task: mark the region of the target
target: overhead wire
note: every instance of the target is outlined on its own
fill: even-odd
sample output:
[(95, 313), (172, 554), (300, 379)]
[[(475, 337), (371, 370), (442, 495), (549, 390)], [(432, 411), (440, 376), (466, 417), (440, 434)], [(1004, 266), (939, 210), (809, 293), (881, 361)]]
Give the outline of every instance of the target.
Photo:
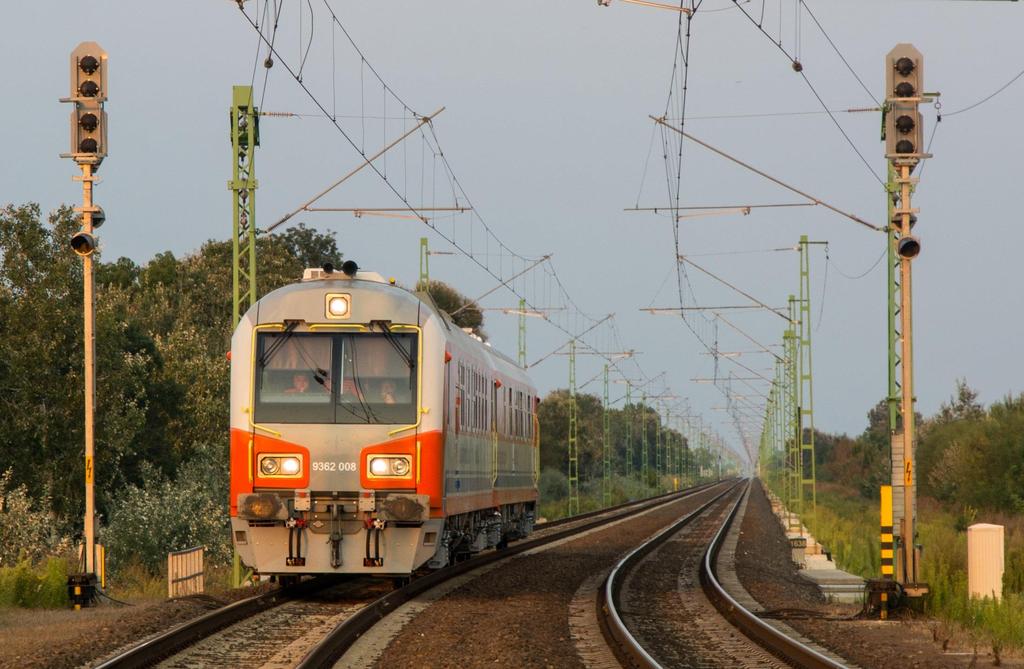
[(1024, 70), (1021, 70), (1009, 81), (994, 92), (978, 101), (966, 107), (953, 112), (946, 113), (944, 116), (954, 116), (974, 109), (995, 97), (1008, 88), (1024, 75)]
[(875, 102), (876, 106), (882, 105), (879, 101), (865, 84), (861, 78), (853, 68), (811, 10), (805, 0), (799, 0), (799, 4), (805, 9), (821, 33), (825, 38), (851, 74), (857, 81), (868, 96)]
[[(873, 271), (887, 254), (888, 249), (883, 249), (883, 251), (871, 266), (863, 272), (857, 275), (851, 275), (844, 272), (837, 266), (835, 268), (838, 273), (849, 280), (858, 280), (863, 278)], [(828, 255), (826, 255), (826, 264), (834, 264), (834, 261), (830, 260)]]
[(745, 9), (737, 4), (739, 10), (777, 49), (783, 53), (790, 62), (794, 69), (799, 74), (846, 141), (872, 176), (881, 186), (885, 187), (885, 183), (852, 140), (822, 98), (803, 70), (802, 64), (792, 55), (785, 48), (780, 41), (776, 41)]
[[(369, 167), (378, 175), (392, 193), (401, 200), (412, 213), (475, 264), (501, 283), (507, 282), (510, 291), (525, 302), (529, 308), (535, 308), (533, 302), (551, 304), (553, 300), (537, 301), (536, 289), (532, 299), (513, 283), (517, 278), (504, 279), (503, 260), (513, 258), (525, 262), (537, 260), (515, 252), (502, 241), (478, 214), (440, 146), (440, 142), (433, 124), (427, 123), (428, 131), (420, 130), (425, 147), (432, 151), (435, 164), (440, 161), (454, 197), (469, 205), (474, 212), (473, 217), (486, 230), (488, 250), (493, 240), (501, 252), (497, 253), (486, 252), (482, 254), (474, 252), (472, 238), (468, 249), (455, 238), (454, 228), (451, 236), (439, 228), (435, 222), (421, 215), (408, 199), (376, 165), (369, 163)], [(268, 58), (276, 58), (320, 111), (322, 117), (329, 121), (350, 146), (366, 160), (366, 154), (353, 138), (338, 122), (339, 115), (330, 113), (322, 102), (281, 54), (275, 43), (283, 2), (280, 6), (275, 2), (274, 7), (275, 13), (274, 32), (269, 36), (242, 6), (242, 14), (258, 34), (261, 42), (268, 48)], [(546, 261), (542, 266), (544, 275), (548, 276), (552, 287), (547, 280), (543, 283), (546, 293), (557, 292), (562, 303), (572, 307), (568, 322), (563, 324), (545, 317), (553, 326), (572, 338), (578, 338), (581, 329), (580, 320), (592, 327), (601, 322), (583, 311), (565, 288), (563, 281), (552, 263)], [(335, 26), (340, 29), (360, 57), (361, 72), (365, 69), (376, 77), (385, 95), (390, 95), (402, 105), (407, 113), (398, 118), (405, 120), (422, 117), (404, 102), (382, 78), (365, 57), (336, 15), (327, 6)], [(490, 257), (500, 258), (497, 274), (491, 267)], [(527, 287), (526, 279), (519, 278), (520, 283)], [(389, 118), (385, 111), (383, 118)], [(332, 62), (332, 72), (336, 65)], [(454, 214), (451, 218), (454, 227)], [(643, 376), (642, 368), (637, 365)]]

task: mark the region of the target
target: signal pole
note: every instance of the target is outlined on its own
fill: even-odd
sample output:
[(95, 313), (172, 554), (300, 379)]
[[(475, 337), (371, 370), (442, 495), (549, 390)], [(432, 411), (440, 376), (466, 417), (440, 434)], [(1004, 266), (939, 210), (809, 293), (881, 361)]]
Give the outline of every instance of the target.
[(96, 42), (83, 42), (74, 49), (70, 58), (70, 96), (60, 101), (74, 104), (70, 124), (70, 152), (60, 156), (73, 159), (81, 169), (81, 176), (73, 178), (82, 183), (82, 207), (74, 209), (81, 214), (82, 229), (69, 240), (72, 250), (83, 259), (84, 418), (85, 498), (84, 541), (83, 549), (84, 573), (70, 575), (68, 580), (69, 594), (75, 609), (95, 604), (95, 594), (103, 579), (97, 579), (96, 559), (94, 482), (95, 478), (95, 320), (94, 271), (92, 255), (98, 246), (94, 232), (105, 220), (104, 210), (94, 205), (92, 194), (96, 171), (107, 154), (107, 117), (103, 107), (108, 95), (107, 54)]
[[(913, 169), (922, 159), (929, 157), (923, 150), (923, 126), (919, 105), (928, 99), (923, 88), (923, 55), (910, 44), (899, 44), (886, 56), (886, 105), (885, 124), (886, 156), (895, 172), (894, 181), (899, 192), (899, 203), (891, 211), (887, 241), (890, 245), (890, 259), (894, 254), (899, 257), (900, 379), (900, 421), (893, 435), (893, 484), (902, 484), (902, 512), (899, 524), (901, 565), (896, 574), (906, 596), (916, 599), (928, 593), (928, 586), (920, 582), (920, 566), (915, 544), (916, 532), (915, 504), (916, 476), (914, 469), (915, 433), (913, 379), (912, 283), (911, 260), (920, 253), (920, 241), (910, 233), (916, 219), (911, 200), (913, 187), (918, 181), (910, 176)], [(890, 364), (890, 391), (892, 390), (893, 368)], [(895, 285), (889, 280), (890, 295)], [(894, 339), (890, 328), (890, 346)], [(895, 303), (890, 300), (890, 314)], [(894, 356), (890, 353), (891, 364)]]

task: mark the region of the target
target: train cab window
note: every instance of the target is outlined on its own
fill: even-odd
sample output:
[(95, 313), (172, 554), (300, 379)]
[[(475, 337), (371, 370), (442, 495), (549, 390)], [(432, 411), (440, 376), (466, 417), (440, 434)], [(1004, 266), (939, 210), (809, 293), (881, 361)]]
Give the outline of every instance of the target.
[(256, 420), (264, 422), (292, 422), (317, 423), (334, 422), (330, 382), (333, 342), (330, 336), (300, 333), (261, 334), (258, 345), (256, 387), (257, 395)]
[(270, 423), (410, 424), (416, 421), (417, 391), (417, 335), (388, 333), (331, 334), (286, 332), (260, 334), (257, 339), (255, 406), (255, 421)]

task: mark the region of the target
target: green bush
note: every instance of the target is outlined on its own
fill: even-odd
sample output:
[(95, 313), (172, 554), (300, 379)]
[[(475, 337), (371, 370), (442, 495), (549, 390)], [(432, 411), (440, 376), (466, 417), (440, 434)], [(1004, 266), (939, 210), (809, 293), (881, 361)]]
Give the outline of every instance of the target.
[(566, 476), (556, 469), (548, 468), (544, 468), (541, 472), (538, 485), (539, 495), (542, 502), (552, 502), (564, 499), (568, 496), (568, 481)]
[(208, 449), (179, 469), (177, 477), (173, 480), (164, 477), (150, 467), (144, 474), (144, 483), (142, 487), (129, 486), (111, 503), (109, 524), (101, 531), (102, 540), (108, 548), (111, 572), (133, 563), (139, 563), (155, 573), (164, 567), (168, 552), (200, 545), (206, 546), (206, 558), (209, 564), (226, 564), (231, 558), (231, 551), (227, 503), (228, 499), (226, 458), (217, 457), (213, 449)]
[(12, 471), (9, 469), (0, 474), (0, 567), (13, 566), (26, 559), (32, 564), (39, 562), (46, 556), (67, 552), (71, 541), (56, 534), (53, 521), (49, 512), (50, 500), (48, 496), (44, 496), (40, 499), (32, 499), (25, 485), (12, 485)]
[(40, 567), (34, 569), (27, 559), (14, 566), (0, 568), (0, 606), (35, 608), (60, 608), (68, 605), (67, 587), (68, 565), (66, 560), (58, 558), (50, 558)]

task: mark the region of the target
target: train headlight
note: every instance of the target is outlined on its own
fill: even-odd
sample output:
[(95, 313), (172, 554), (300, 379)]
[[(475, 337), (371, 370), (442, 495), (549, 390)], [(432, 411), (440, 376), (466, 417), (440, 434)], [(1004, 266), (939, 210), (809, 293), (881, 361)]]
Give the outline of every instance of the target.
[(330, 319), (344, 319), (349, 317), (351, 312), (351, 296), (347, 294), (330, 293), (326, 297), (326, 317)]
[(265, 477), (284, 478), (299, 478), (302, 474), (302, 457), (288, 454), (267, 454), (260, 456), (259, 463), (260, 474)]
[(280, 464), (281, 474), (288, 476), (293, 476), (299, 473), (301, 468), (301, 464), (299, 459), (294, 457), (286, 457), (281, 460)]
[(378, 457), (370, 459), (369, 468), (371, 474), (375, 476), (385, 476), (389, 473), (390, 467), (389, 468), (388, 458)]
[(406, 458), (394, 458), (391, 462), (391, 470), (394, 475), (403, 477), (409, 474), (410, 468), (410, 461)]
[(407, 456), (402, 456), (389, 455), (385, 456), (374, 456), (369, 458), (368, 467), (370, 477), (404, 477), (408, 476), (411, 469), (411, 459)]
[(264, 475), (271, 476), (277, 474), (280, 469), (280, 462), (278, 458), (270, 457), (265, 457), (261, 459), (260, 466), (261, 471)]

